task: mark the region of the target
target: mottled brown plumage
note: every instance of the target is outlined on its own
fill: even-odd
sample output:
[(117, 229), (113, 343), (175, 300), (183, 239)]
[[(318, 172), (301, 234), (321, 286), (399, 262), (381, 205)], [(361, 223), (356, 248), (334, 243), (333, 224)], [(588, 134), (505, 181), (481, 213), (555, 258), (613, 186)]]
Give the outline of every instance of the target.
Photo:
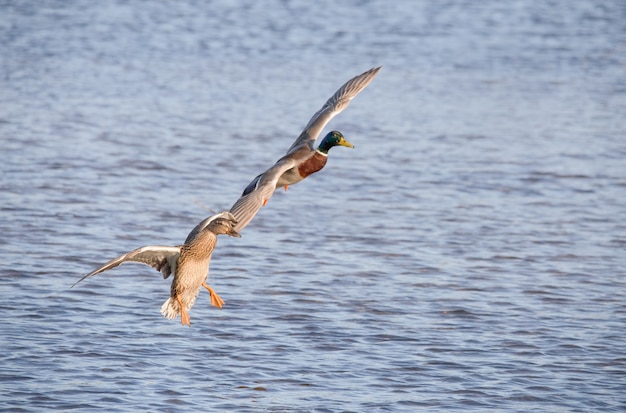
[(191, 325), (188, 311), (194, 304), (201, 287), (205, 287), (209, 291), (211, 298), (211, 304), (219, 308), (223, 306), (224, 302), (206, 282), (208, 276), (210, 260), (217, 241), (217, 235), (222, 234), (237, 237), (241, 236), (232, 228), (237, 222), (230, 212), (222, 212), (206, 219), (194, 228), (183, 245), (177, 246), (147, 246), (139, 248), (114, 259), (88, 274), (78, 281), (74, 285), (86, 279), (116, 267), (125, 262), (137, 262), (149, 265), (161, 272), (164, 278), (168, 278), (170, 274), (174, 274), (170, 291), (170, 298), (162, 305), (161, 312), (168, 319), (174, 318), (180, 314), (182, 325)]

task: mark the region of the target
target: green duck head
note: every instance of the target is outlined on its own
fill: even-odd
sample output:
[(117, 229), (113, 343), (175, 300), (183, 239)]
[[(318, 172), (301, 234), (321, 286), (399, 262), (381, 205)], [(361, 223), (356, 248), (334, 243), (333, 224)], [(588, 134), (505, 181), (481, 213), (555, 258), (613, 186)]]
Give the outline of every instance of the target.
[(329, 149), (335, 146), (343, 146), (351, 148), (355, 147), (348, 141), (345, 138), (340, 132), (336, 131), (331, 131), (324, 137), (317, 149), (322, 153), (327, 154)]

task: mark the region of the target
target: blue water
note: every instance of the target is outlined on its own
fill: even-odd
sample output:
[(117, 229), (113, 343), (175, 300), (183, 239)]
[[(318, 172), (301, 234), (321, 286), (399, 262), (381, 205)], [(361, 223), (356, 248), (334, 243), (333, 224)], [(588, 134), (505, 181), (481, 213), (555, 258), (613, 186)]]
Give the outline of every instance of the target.
[[(359, 412), (468, 411), (622, 412), (626, 409), (626, 7), (623, 1), (585, 2), (363, 1), (269, 2), (191, 1), (44, 1), (0, 1), (0, 294), (0, 411), (177, 411)], [(232, 204), (250, 180), (282, 155), (315, 111), (349, 78), (379, 64), (384, 66), (375, 80), (327, 127), (340, 130), (357, 148), (335, 148), (324, 171), (274, 196), (237, 240), (220, 237), (211, 266), (210, 283), (227, 303), (221, 311), (211, 307), (204, 291), (191, 311), (191, 329), (162, 317), (158, 309), (169, 293), (169, 282), (147, 266), (127, 264), (69, 289), (80, 277), (117, 255), (146, 244), (178, 245), (201, 219)]]

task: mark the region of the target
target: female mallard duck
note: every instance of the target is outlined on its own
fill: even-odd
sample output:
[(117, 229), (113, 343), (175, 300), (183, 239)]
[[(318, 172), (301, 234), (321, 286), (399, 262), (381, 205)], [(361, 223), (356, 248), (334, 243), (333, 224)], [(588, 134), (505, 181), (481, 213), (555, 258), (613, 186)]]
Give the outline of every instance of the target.
[(224, 234), (235, 237), (241, 237), (233, 228), (236, 223), (234, 216), (226, 211), (207, 218), (194, 228), (183, 245), (177, 246), (145, 246), (122, 255), (108, 262), (101, 267), (88, 274), (73, 285), (100, 273), (114, 268), (127, 261), (143, 263), (161, 271), (165, 280), (173, 273), (174, 277), (171, 286), (171, 295), (161, 308), (161, 312), (167, 319), (172, 319), (180, 314), (182, 325), (190, 325), (190, 320), (188, 312), (195, 302), (201, 287), (205, 287), (210, 292), (211, 305), (221, 308), (225, 302), (219, 296), (206, 282), (208, 276), (210, 260), (219, 234)]
[(238, 221), (235, 227), (237, 231), (243, 229), (253, 218), (261, 207), (265, 205), (276, 188), (289, 186), (299, 182), (308, 176), (322, 169), (326, 165), (329, 149), (336, 146), (354, 147), (339, 131), (332, 131), (325, 136), (318, 147), (314, 147), (315, 141), (322, 130), (331, 119), (345, 109), (353, 98), (371, 82), (381, 68), (377, 66), (351, 79), (340, 88), (336, 92), (310, 120), (302, 132), (283, 157), (278, 160), (273, 166), (258, 176), (246, 187), (241, 196), (229, 210)]

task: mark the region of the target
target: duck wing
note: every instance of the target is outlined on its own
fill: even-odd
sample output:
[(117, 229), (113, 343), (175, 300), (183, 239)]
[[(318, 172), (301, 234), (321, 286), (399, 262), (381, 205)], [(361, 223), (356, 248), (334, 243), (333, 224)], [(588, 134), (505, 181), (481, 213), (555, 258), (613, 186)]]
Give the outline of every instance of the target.
[(322, 108), (315, 113), (299, 136), (286, 153), (288, 154), (302, 146), (307, 145), (313, 149), (313, 144), (323, 129), (331, 119), (346, 108), (351, 100), (370, 83), (380, 70), (382, 66), (371, 69), (349, 80), (335, 92), (322, 107)]
[(294, 167), (309, 156), (314, 149), (313, 145), (322, 130), (331, 119), (346, 108), (352, 99), (371, 82), (381, 68), (377, 66), (351, 79), (338, 89), (335, 93), (310, 120), (305, 128), (283, 157), (277, 161), (275, 165), (256, 177), (245, 189), (242, 195), (233, 205), (230, 210), (237, 220), (234, 229), (239, 232), (252, 220), (259, 210), (273, 194), (279, 179), (285, 172)]
[(100, 273), (114, 268), (125, 262), (136, 262), (148, 265), (162, 272), (164, 278), (167, 278), (170, 274), (175, 272), (175, 265), (180, 253), (181, 246), (145, 246), (136, 249), (111, 260), (99, 268), (93, 271), (82, 278), (72, 285), (72, 287), (84, 280)]
[(252, 220), (259, 210), (273, 194), (279, 179), (286, 171), (298, 165), (300, 159), (287, 155), (279, 160), (276, 164), (255, 179), (246, 189), (243, 194), (233, 205), (230, 210), (237, 222), (233, 228), (238, 232), (242, 230)]

